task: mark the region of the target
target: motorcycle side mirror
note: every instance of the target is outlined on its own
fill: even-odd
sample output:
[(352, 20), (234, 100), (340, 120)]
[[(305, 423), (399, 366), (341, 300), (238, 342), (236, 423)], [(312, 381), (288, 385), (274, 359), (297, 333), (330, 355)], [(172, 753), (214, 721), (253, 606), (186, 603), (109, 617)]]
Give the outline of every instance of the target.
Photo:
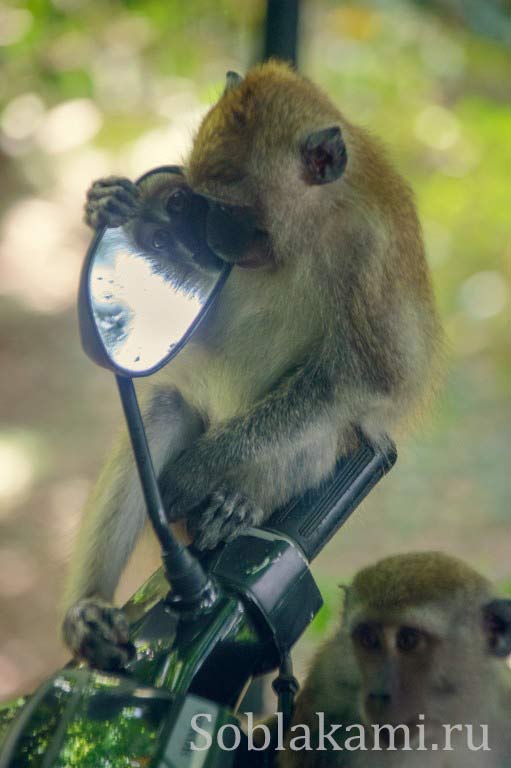
[[(230, 272), (230, 266), (213, 256), (204, 265), (204, 260), (193, 263), (193, 257), (186, 253), (170, 238), (168, 247), (162, 256), (144, 247), (136, 240), (133, 227), (128, 224), (114, 228), (102, 228), (97, 232), (90, 245), (85, 260), (80, 282), (78, 306), (80, 333), (84, 349), (95, 362), (121, 376), (138, 377), (150, 375), (169, 362), (183, 347), (204, 318)], [(136, 184), (163, 173), (182, 173), (176, 166), (163, 166), (150, 171), (140, 178)], [(200, 273), (199, 281), (190, 280), (190, 270)], [(189, 286), (198, 282), (201, 288)], [(152, 226), (149, 217), (145, 226)], [(190, 263), (184, 265), (185, 257)], [(190, 227), (197, 223), (191, 220)]]

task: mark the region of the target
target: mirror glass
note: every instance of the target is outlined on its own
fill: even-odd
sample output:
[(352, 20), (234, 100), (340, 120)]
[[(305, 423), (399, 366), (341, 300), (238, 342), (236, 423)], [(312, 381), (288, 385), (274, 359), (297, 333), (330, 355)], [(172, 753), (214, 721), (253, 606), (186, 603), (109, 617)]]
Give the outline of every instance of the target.
[[(104, 229), (90, 253), (86, 278), (87, 286), (88, 310), (92, 317), (92, 331), (96, 333), (104, 354), (93, 349), (93, 357), (99, 362), (124, 375), (141, 376), (153, 372), (177, 354), (201, 319), (226, 278), (229, 268), (210, 251), (205, 244), (195, 252), (183, 232), (183, 224), (173, 229), (175, 222), (155, 221), (152, 211), (133, 224)], [(201, 226), (201, 221), (195, 216), (185, 223), (191, 227)], [(91, 344), (89, 339), (83, 343), (90, 355)], [(159, 250), (150, 246), (154, 241), (159, 245)]]

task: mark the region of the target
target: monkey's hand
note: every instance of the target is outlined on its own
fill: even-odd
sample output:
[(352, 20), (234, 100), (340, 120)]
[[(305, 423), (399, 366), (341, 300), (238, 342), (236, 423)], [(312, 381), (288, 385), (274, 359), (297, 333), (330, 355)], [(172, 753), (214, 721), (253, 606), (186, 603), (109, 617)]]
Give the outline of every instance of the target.
[(263, 510), (249, 498), (226, 485), (222, 484), (211, 494), (204, 506), (192, 512), (187, 523), (189, 531), (193, 538), (194, 546), (200, 550), (213, 549), (221, 542), (228, 542), (233, 540), (246, 528), (257, 525), (262, 522), (264, 515)]
[(139, 213), (139, 188), (127, 178), (113, 176), (95, 181), (88, 190), (85, 208), (85, 223), (95, 230), (102, 226), (115, 227), (121, 226)]
[(185, 518), (191, 534), (195, 536), (194, 543), (199, 549), (212, 549), (222, 541), (230, 541), (243, 529), (260, 523), (264, 516), (262, 509), (232, 485), (209, 474), (204, 466), (198, 465), (194, 459), (194, 448), (184, 452), (176, 461), (165, 467), (160, 476), (164, 507), (169, 520), (174, 521)]
[(129, 626), (123, 612), (119, 609), (102, 600), (89, 598), (81, 600), (69, 609), (64, 619), (63, 630), (64, 639), (76, 659), (87, 661), (90, 666), (105, 671), (120, 671), (133, 656), (135, 652), (134, 646), (129, 642)]

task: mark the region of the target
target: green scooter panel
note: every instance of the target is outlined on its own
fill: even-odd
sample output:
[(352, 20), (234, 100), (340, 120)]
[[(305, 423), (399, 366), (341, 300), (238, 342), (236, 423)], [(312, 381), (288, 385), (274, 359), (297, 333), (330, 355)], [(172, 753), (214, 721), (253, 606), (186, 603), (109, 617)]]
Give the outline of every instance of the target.
[[(225, 709), (208, 700), (193, 695), (174, 696), (160, 689), (141, 686), (129, 678), (84, 669), (64, 669), (42, 685), (15, 715), (0, 741), (0, 768), (148, 768), (224, 768), (232, 766), (234, 753), (214, 748), (202, 749), (210, 738), (213, 745), (217, 744), (217, 733), (224, 724), (238, 725), (238, 721)], [(202, 715), (196, 722), (198, 728), (192, 728), (192, 717)]]

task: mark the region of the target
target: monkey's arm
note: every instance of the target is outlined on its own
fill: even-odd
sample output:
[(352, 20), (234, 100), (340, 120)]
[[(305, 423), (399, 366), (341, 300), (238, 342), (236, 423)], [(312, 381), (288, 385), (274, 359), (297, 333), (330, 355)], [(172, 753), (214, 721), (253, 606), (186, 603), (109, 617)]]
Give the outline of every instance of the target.
[(105, 669), (113, 669), (126, 663), (130, 654), (128, 643), (128, 625), (122, 613), (110, 604), (117, 582), (145, 521), (144, 508), (127, 439), (122, 438), (118, 442), (103, 470), (88, 501), (72, 561), (64, 599), (63, 639), (75, 656), (88, 659), (94, 666)]
[[(340, 435), (347, 441), (353, 437), (352, 423), (356, 423), (348, 405), (355, 397), (345, 398), (341, 407), (337, 394), (340, 375), (335, 366), (322, 363), (318, 355), (315, 360), (301, 367), (246, 413), (210, 429), (174, 462), (166, 464), (160, 477), (165, 507), (170, 520), (186, 517), (193, 532), (200, 529), (201, 533), (196, 543), (200, 547), (213, 547), (220, 540), (230, 540), (243, 526), (259, 524), (274, 508), (294, 494), (316, 484), (332, 469), (338, 454)], [(240, 481), (241, 475), (248, 479), (248, 485)]]
[(212, 474), (242, 464), (276, 448), (279, 444), (296, 439), (310, 426), (315, 426), (322, 417), (328, 417), (329, 407), (334, 408), (336, 389), (333, 372), (328, 370), (321, 360), (316, 359), (302, 366), (246, 413), (208, 431), (192, 449), (201, 459), (203, 468)]
[[(127, 644), (128, 625), (121, 611), (110, 604), (121, 574), (146, 520), (146, 513), (139, 480), (127, 435), (123, 433), (105, 466), (87, 504), (72, 562), (64, 602), (63, 636), (66, 643), (76, 657), (85, 658), (94, 666), (104, 669), (116, 669), (127, 661), (130, 650)], [(153, 390), (144, 410), (144, 418), (153, 461), (158, 469), (168, 457), (176, 456), (196, 439), (203, 427), (200, 417), (186, 402), (176, 389), (159, 387)]]
[[(243, 526), (260, 524), (275, 508), (293, 496), (319, 483), (332, 470), (339, 455), (349, 452), (356, 445), (355, 430), (362, 427), (369, 437), (383, 438), (395, 411), (406, 409), (412, 356), (407, 347), (406, 337), (391, 333), (399, 304), (391, 289), (384, 290), (385, 281), (368, 281), (361, 276), (363, 262), (366, 275), (374, 271), (373, 262), (362, 245), (371, 243), (356, 230), (351, 235), (351, 250), (359, 256), (357, 274), (347, 273), (342, 285), (333, 277), (328, 286), (323, 284), (320, 300), (330, 311), (323, 316), (323, 336), (308, 353), (308, 357), (264, 397), (245, 412), (228, 421), (214, 425), (173, 464), (166, 464), (161, 477), (165, 508), (171, 520), (185, 517), (205, 535), (208, 541), (198, 539), (198, 547), (214, 546), (215, 532), (208, 533), (212, 516), (199, 512), (218, 485), (227, 484), (229, 501), (220, 502), (229, 521), (220, 538), (226, 540)], [(232, 504), (232, 498), (240, 491), (260, 506), (257, 513)], [(219, 502), (216, 498), (215, 519), (220, 520)]]

